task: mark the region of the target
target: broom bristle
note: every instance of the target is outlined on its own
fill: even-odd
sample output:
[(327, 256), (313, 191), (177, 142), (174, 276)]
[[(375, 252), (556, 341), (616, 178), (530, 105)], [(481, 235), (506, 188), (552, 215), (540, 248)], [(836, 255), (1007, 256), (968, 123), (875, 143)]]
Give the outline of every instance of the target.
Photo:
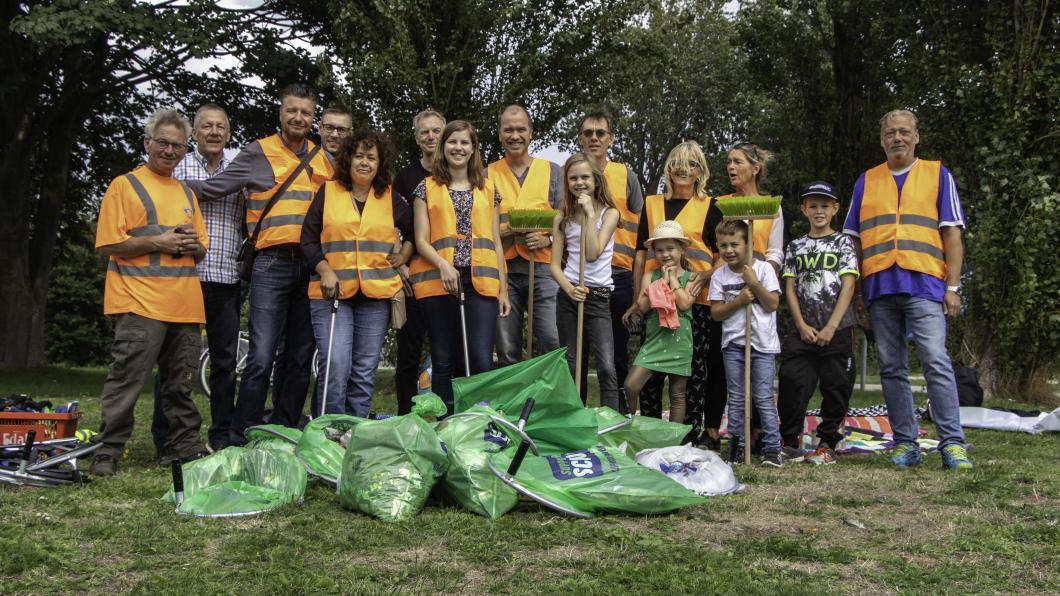
[(555, 217), (558, 211), (550, 209), (514, 209), (508, 212), (510, 227), (514, 229), (551, 229)]
[(727, 217), (771, 215), (775, 214), (779, 208), (782, 198), (781, 196), (739, 196), (724, 199), (717, 201), (718, 209)]

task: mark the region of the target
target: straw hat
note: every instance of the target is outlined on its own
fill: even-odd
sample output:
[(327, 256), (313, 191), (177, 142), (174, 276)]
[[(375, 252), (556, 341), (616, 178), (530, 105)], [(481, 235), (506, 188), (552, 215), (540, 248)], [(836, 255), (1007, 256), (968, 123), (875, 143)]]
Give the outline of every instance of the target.
[(654, 241), (660, 239), (671, 239), (676, 240), (686, 246), (690, 243), (690, 239), (685, 236), (682, 228), (678, 222), (671, 220), (665, 220), (656, 225), (653, 231), (652, 237), (645, 241), (645, 246), (650, 249)]

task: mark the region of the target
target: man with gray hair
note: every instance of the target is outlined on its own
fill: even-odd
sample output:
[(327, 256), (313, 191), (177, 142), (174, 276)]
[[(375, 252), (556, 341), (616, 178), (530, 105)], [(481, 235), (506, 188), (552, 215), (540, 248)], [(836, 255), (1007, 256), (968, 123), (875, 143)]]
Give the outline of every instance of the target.
[[(398, 353), (395, 374), (396, 395), (398, 404), (398, 415), (411, 412), (412, 398), (417, 392), (420, 360), (426, 335), (426, 326), (416, 299), (406, 283), (405, 299), (407, 319), (405, 325), (397, 331), (396, 340)], [(446, 122), (445, 116), (430, 108), (418, 112), (413, 119), (414, 139), (420, 150), (419, 157), (396, 174), (394, 190), (407, 200), (411, 198), (415, 189), (430, 173), (436, 149)], [(403, 279), (407, 279), (407, 266), (401, 266)]]
[[(210, 357), (210, 397), (211, 423), (208, 433), (208, 446), (215, 452), (226, 446), (235, 401), (237, 350), (240, 329), (241, 287), (236, 257), (242, 240), (242, 225), (246, 192), (238, 191), (213, 201), (205, 201), (200, 204), (207, 231), (211, 240), (211, 249), (197, 267), (202, 289), (206, 319), (206, 328)], [(208, 103), (197, 108), (193, 123), (192, 138), (195, 142), (195, 150), (188, 153), (174, 171), (174, 177), (180, 180), (206, 180), (220, 174), (230, 164), (223, 151), (231, 139), (231, 126), (225, 110), (216, 104)]]
[(882, 387), (895, 442), (891, 462), (900, 467), (919, 466), (924, 460), (917, 442), (918, 427), (909, 380), (908, 337), (913, 336), (924, 372), (931, 414), (937, 431), (943, 468), (963, 471), (974, 467), (966, 452), (959, 414), (959, 402), (953, 369), (946, 347), (946, 317), (960, 314), (960, 273), (963, 257), (962, 229), (965, 223), (953, 175), (940, 162), (918, 159), (915, 149), (920, 140), (916, 116), (908, 110), (894, 110), (880, 119), (880, 142), (887, 161), (863, 173), (856, 182), (843, 231), (854, 238), (862, 275), (861, 292), (857, 299), (860, 311), (867, 306), (877, 342)]
[(164, 449), (180, 461), (190, 461), (206, 453), (199, 439), (201, 419), (190, 394), (199, 351), (199, 326), (205, 319), (203, 300), (195, 265), (206, 255), (207, 231), (193, 192), (171, 175), (187, 151), (191, 127), (186, 118), (175, 110), (161, 109), (153, 113), (145, 125), (144, 147), (148, 157), (146, 164), (112, 180), (100, 205), (95, 245), (99, 253), (109, 257), (104, 298), (104, 313), (114, 318), (113, 359), (101, 395), (102, 409), (100, 433), (92, 440), (103, 444), (96, 452), (89, 472), (102, 476), (114, 474), (125, 444), (132, 434), (134, 408), (145, 379), (157, 363), (160, 375), (160, 395), (169, 429)]

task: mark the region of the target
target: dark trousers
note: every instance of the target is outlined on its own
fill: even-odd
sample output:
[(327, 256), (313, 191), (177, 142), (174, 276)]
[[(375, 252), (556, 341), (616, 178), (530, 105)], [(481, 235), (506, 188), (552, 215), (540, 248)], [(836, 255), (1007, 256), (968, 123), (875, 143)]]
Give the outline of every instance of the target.
[(411, 412), (412, 399), (417, 393), (423, 344), (427, 334), (427, 327), (425, 322), (421, 305), (413, 296), (406, 296), (405, 302), (407, 320), (403, 327), (396, 332), (397, 351), (397, 360), (395, 374), (395, 382), (399, 416)]
[[(453, 399), (452, 380), (456, 369), (463, 368), (463, 347), (459, 298), (451, 295), (427, 297), (420, 301), (429, 334), (432, 365), (432, 390), (446, 402), (449, 413), (453, 413)], [(493, 362), (493, 350), (498, 314), (498, 302), (496, 298), (483, 296), (474, 291), (469, 268), (459, 269), (464, 290), (467, 339), (470, 375), (491, 370)]]
[[(622, 320), (623, 315), (633, 303), (633, 277), (632, 272), (622, 269), (612, 269), (612, 277), (614, 285), (610, 298), (610, 307), (614, 348), (614, 364), (618, 388), (622, 390), (629, 368), (629, 333)], [(582, 399), (585, 400), (585, 386), (583, 385)]]
[(854, 338), (854, 326), (836, 332), (831, 342), (826, 346), (804, 343), (796, 332), (785, 338), (782, 348), (782, 362), (779, 373), (779, 393), (778, 408), (782, 441), (786, 445), (796, 447), (804, 428), (806, 411), (809, 401), (819, 384), (822, 397), (821, 415), (822, 421), (815, 431), (820, 440), (833, 448), (842, 437), (841, 429), (847, 410), (855, 381)]
[[(581, 397), (584, 404), (587, 400), (587, 381), (590, 349), (595, 356), (600, 396), (600, 405), (619, 410), (619, 385), (611, 358), (616, 349), (610, 342), (613, 341), (612, 323), (608, 304), (609, 298), (607, 290), (593, 288), (586, 300), (583, 311), (581, 382)], [(572, 378), (575, 374), (577, 353), (576, 347), (578, 330), (577, 321), (578, 304), (561, 290), (557, 295), (556, 304), (556, 319), (561, 345), (567, 348), (566, 359)]]
[(720, 429), (721, 421), (728, 400), (726, 373), (721, 345), (722, 333), (722, 322), (708, 320), (709, 342), (707, 361), (707, 371), (704, 390), (704, 427), (710, 429)]
[(208, 432), (210, 443), (227, 442), (236, 395), (236, 369), (240, 327), (241, 283), (227, 284), (205, 282), (202, 286), (206, 316), (206, 328), (210, 359), (210, 374), (209, 378), (211, 422)]
[[(693, 426), (688, 439), (695, 441), (704, 430), (704, 413), (707, 401), (708, 371), (710, 364), (710, 307), (705, 305), (693, 304), (692, 309), (693, 350), (691, 375), (687, 381), (685, 423)], [(661, 417), (663, 385), (667, 375), (656, 372), (641, 391), (640, 400), (642, 415), (657, 417)], [(724, 386), (721, 393), (724, 397)], [(724, 367), (723, 361), (719, 366)]]

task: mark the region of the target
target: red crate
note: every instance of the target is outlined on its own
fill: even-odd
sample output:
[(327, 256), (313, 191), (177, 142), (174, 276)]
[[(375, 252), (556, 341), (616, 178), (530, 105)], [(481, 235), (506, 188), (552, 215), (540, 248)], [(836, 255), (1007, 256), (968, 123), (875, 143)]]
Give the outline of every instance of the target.
[(0, 444), (4, 445), (24, 443), (28, 432), (32, 430), (36, 431), (36, 441), (60, 438), (67, 438), (73, 436), (77, 430), (78, 420), (82, 414), (81, 410), (70, 413), (0, 412)]

